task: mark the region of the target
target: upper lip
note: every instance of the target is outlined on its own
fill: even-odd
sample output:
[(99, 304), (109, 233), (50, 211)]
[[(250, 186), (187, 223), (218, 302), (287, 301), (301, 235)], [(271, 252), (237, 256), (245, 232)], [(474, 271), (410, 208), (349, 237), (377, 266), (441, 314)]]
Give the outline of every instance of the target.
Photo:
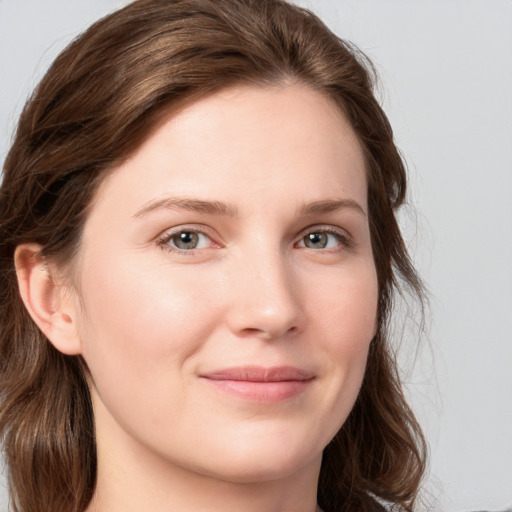
[(210, 380), (226, 380), (237, 381), (260, 382), (304, 381), (311, 380), (314, 376), (311, 372), (291, 366), (276, 366), (272, 367), (250, 366), (242, 366), (216, 370), (199, 375)]

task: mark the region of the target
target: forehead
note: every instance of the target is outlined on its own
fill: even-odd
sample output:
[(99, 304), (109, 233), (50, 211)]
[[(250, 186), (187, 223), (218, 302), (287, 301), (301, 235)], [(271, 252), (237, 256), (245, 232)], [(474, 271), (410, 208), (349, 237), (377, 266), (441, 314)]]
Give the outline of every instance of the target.
[(297, 200), (322, 199), (331, 194), (356, 196), (359, 201), (366, 202), (366, 173), (364, 156), (358, 138), (338, 105), (325, 95), (303, 85), (281, 85), (272, 87), (238, 86), (222, 90), (185, 105), (169, 113), (128, 160), (110, 172), (100, 188), (99, 196), (115, 183), (118, 192), (123, 191), (139, 202), (160, 195), (189, 195), (191, 191), (212, 200), (223, 198), (236, 201), (263, 195), (270, 200), (286, 191), (291, 194), (316, 196)]

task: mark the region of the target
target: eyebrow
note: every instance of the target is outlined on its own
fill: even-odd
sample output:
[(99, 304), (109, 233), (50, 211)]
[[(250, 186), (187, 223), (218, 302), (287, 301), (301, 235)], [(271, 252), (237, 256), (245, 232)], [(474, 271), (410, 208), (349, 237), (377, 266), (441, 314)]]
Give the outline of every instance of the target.
[(137, 211), (133, 216), (137, 218), (140, 218), (156, 210), (163, 209), (169, 209), (174, 210), (179, 209), (208, 214), (233, 217), (237, 216), (237, 208), (220, 201), (209, 201), (192, 198), (172, 197), (168, 197), (162, 199), (150, 201)]
[[(179, 209), (213, 215), (235, 217), (239, 214), (236, 206), (225, 203), (221, 201), (213, 201), (181, 197), (166, 197), (166, 198), (150, 201), (144, 205), (133, 215), (136, 218), (141, 218), (156, 210), (163, 209), (179, 210)], [(299, 215), (306, 216), (331, 212), (346, 208), (352, 209), (360, 213), (366, 217), (367, 213), (359, 203), (352, 199), (348, 198), (344, 199), (320, 200), (301, 205), (298, 210)]]
[(352, 209), (366, 217), (368, 216), (365, 210), (359, 203), (352, 199), (345, 198), (343, 199), (322, 200), (304, 204), (299, 209), (299, 213), (304, 216), (308, 216), (318, 214), (327, 213), (347, 208)]

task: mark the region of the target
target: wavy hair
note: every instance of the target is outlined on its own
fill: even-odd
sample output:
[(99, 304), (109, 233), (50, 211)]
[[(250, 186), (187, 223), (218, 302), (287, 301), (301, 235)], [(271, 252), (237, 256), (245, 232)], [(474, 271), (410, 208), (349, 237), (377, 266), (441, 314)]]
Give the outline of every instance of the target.
[(280, 0), (138, 0), (93, 24), (58, 56), (23, 109), (12, 146), (5, 162), (0, 195), (0, 429), (7, 464), (12, 507), (19, 512), (83, 512), (93, 496), (96, 476), (96, 452), (92, 406), (81, 357), (60, 354), (37, 328), (25, 309), (18, 291), (13, 257), (17, 245), (32, 242), (42, 245), (42, 256), (63, 265), (72, 261), (78, 249), (88, 206), (106, 170), (122, 162), (140, 145), (171, 106), (235, 84), (264, 85), (291, 82), (304, 84), (333, 99), (349, 120), (363, 147), (367, 163), (369, 224), (379, 287), (378, 332), (372, 343), (361, 391), (348, 419), (324, 451), (318, 489), (318, 504), (327, 512), (378, 510), (378, 502), (387, 502), (403, 510), (413, 509), (425, 465), (425, 442), (419, 426), (404, 397), (387, 332), (394, 294), (405, 286), (422, 299), (422, 285), (410, 261), (395, 215), (406, 195), (406, 177), (404, 164), (394, 142), (390, 124), (374, 95), (375, 75), (372, 65), (360, 51), (331, 32), (313, 13)]

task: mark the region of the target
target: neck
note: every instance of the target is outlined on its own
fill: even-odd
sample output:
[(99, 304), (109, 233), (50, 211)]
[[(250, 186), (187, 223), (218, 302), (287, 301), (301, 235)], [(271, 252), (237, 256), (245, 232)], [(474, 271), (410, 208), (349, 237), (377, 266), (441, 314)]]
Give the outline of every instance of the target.
[(94, 497), (87, 512), (134, 512), (142, 510), (150, 510), (154, 512), (168, 512), (178, 510), (182, 512), (221, 512), (313, 512), (321, 512), (316, 503), (316, 492), (318, 471), (316, 462), (292, 475), (271, 481), (251, 482), (230, 482), (199, 474), (173, 466), (160, 469), (154, 466), (149, 466), (139, 459), (137, 469), (99, 464), (97, 485)]
[(96, 431), (98, 466), (96, 488), (93, 498), (86, 512), (138, 512), (145, 509), (154, 512), (178, 511), (183, 512), (320, 512), (316, 504), (317, 485), (321, 462), (321, 455), (292, 472), (275, 472), (271, 475), (264, 473), (257, 476), (253, 474), (223, 478), (222, 474), (206, 474), (199, 469), (180, 464), (137, 443), (121, 429), (100, 428)]

